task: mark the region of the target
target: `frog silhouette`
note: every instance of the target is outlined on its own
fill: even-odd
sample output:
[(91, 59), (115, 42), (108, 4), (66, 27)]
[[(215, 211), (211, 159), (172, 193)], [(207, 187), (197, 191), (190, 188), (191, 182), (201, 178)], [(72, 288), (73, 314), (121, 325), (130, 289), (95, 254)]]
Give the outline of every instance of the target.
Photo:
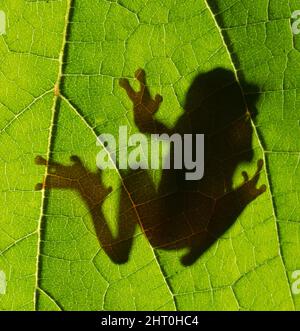
[[(257, 160), (257, 169), (251, 178), (245, 170), (241, 174), (241, 183), (237, 187), (233, 187), (233, 177), (238, 166), (245, 162), (252, 162), (254, 157), (252, 148), (253, 128), (251, 121), (256, 115), (256, 94), (243, 95), (233, 72), (220, 68), (197, 76), (188, 91), (184, 105), (184, 113), (173, 128), (168, 127), (155, 118), (163, 101), (163, 97), (158, 94), (152, 99), (143, 69), (136, 70), (135, 77), (141, 86), (139, 91), (134, 90), (127, 79), (121, 79), (119, 83), (126, 92), (133, 105), (134, 121), (139, 130), (146, 135), (152, 133), (205, 134), (205, 176), (199, 181), (189, 181), (185, 179), (186, 169), (163, 169), (158, 187), (154, 185), (150, 172), (140, 169), (127, 172), (120, 170), (123, 185), (121, 192), (117, 221), (118, 234), (113, 235), (101, 210), (104, 199), (111, 193), (111, 188), (105, 188), (101, 180), (101, 171), (92, 174), (75, 155), (71, 157), (72, 164), (67, 166), (38, 157), (35, 163), (49, 167), (48, 175), (43, 183), (37, 185), (36, 190), (67, 188), (77, 191), (90, 210), (99, 243), (114, 263), (120, 264), (128, 262), (133, 243), (135, 230), (138, 225), (154, 249), (176, 250), (185, 248), (186, 252), (181, 257), (182, 265), (189, 266), (196, 262), (200, 256), (218, 240), (226, 235), (227, 230), (231, 227), (246, 207), (266, 190), (266, 185), (257, 186), (263, 166), (263, 160)], [(244, 84), (249, 91), (256, 87)], [(171, 144), (170, 155), (172, 162), (173, 148)], [(193, 149), (198, 147), (193, 145)]]

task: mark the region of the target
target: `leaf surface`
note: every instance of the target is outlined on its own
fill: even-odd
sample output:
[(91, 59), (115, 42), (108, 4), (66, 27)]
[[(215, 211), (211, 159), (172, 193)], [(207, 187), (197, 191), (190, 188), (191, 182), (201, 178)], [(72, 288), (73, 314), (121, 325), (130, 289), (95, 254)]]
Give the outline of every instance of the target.
[[(6, 273), (7, 293), (0, 296), (0, 309), (5, 310), (257, 310), (299, 309), (300, 300), (291, 294), (292, 272), (299, 267), (299, 232), (298, 181), (299, 145), (298, 104), (299, 38), (292, 35), (290, 20), (292, 10), (288, 1), (262, 0), (257, 4), (252, 1), (166, 0), (162, 1), (124, 0), (115, 1), (93, 0), (30, 1), (16, 0), (8, 2), (0, 1), (0, 8), (6, 12), (9, 20), (7, 34), (0, 37), (0, 130), (1, 208), (0, 269)], [(145, 204), (148, 200), (149, 187), (138, 172), (128, 173), (115, 169), (104, 171), (101, 178), (103, 190), (113, 189), (104, 199), (101, 210), (111, 232), (117, 237), (121, 221), (130, 236), (124, 241), (134, 238), (128, 261), (115, 264), (106, 252), (111, 248), (111, 258), (116, 251), (117, 242), (105, 249), (100, 246), (95, 231), (91, 209), (76, 189), (35, 190), (36, 185), (51, 175), (51, 164), (43, 168), (34, 163), (37, 154), (66, 166), (72, 164), (70, 156), (75, 155), (84, 161), (84, 165), (92, 174), (97, 172), (95, 159), (99, 149), (95, 138), (104, 132), (117, 136), (120, 125), (127, 125), (133, 133), (139, 131), (134, 119), (131, 102), (119, 84), (119, 78), (127, 77), (134, 88), (139, 89), (133, 74), (137, 68), (144, 68), (151, 95), (160, 94), (165, 98), (156, 117), (167, 126), (173, 128), (184, 111), (187, 93), (196, 76), (221, 68), (231, 71), (240, 90), (242, 107), (258, 114), (250, 120), (253, 132), (251, 144), (252, 161), (238, 164), (233, 175), (233, 186), (238, 187), (242, 182), (241, 172), (246, 169), (251, 175), (256, 169), (256, 160), (263, 159), (264, 165), (259, 183), (267, 185), (267, 191), (245, 207), (232, 226), (190, 267), (183, 266), (180, 260), (187, 248), (168, 250), (152, 247), (140, 226), (129, 231), (130, 224), (140, 224), (143, 220), (137, 196), (142, 193)], [(149, 172), (154, 184), (159, 187), (163, 175), (158, 172)], [(151, 207), (148, 211), (151, 218), (158, 217)]]

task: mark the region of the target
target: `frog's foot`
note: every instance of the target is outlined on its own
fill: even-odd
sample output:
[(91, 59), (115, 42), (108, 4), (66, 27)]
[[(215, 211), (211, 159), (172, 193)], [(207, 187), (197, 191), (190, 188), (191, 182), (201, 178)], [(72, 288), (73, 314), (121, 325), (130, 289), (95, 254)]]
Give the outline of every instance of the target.
[(257, 197), (266, 191), (266, 185), (261, 185), (258, 189), (256, 186), (258, 182), (260, 177), (260, 173), (263, 167), (263, 161), (261, 158), (257, 163), (257, 169), (253, 177), (250, 180), (248, 173), (245, 171), (242, 172), (242, 177), (243, 175), (244, 182), (242, 185), (243, 188), (248, 190), (247, 191), (250, 193), (251, 196), (256, 197)]
[(143, 85), (147, 84), (146, 83), (146, 74), (144, 70), (140, 68), (136, 70), (135, 74), (135, 78)]
[(155, 97), (155, 102), (158, 106), (159, 105), (163, 102), (163, 97), (161, 95), (157, 94)]
[(82, 161), (81, 160), (78, 156), (74, 155), (73, 154), (70, 158), (70, 160), (74, 163), (79, 165), (83, 165)]
[(35, 190), (36, 191), (42, 191), (44, 188), (44, 184), (42, 183), (38, 183), (37, 185), (36, 183)]
[(128, 88), (129, 85), (130, 87), (129, 80), (125, 78), (121, 78), (120, 80), (119, 78), (119, 85), (123, 88), (125, 89)]
[(42, 156), (38, 155), (39, 156), (36, 156), (35, 160), (35, 164), (40, 165), (47, 165), (48, 163), (48, 161), (44, 158)]

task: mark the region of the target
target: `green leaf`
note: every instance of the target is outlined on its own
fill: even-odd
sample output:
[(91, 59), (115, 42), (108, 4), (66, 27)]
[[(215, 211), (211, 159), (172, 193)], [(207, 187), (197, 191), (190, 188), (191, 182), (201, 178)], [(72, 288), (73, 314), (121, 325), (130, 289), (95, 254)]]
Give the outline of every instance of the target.
[[(7, 33), (0, 37), (0, 166), (1, 173), (0, 228), (0, 271), (4, 272), (7, 283), (5, 294), (0, 294), (0, 310), (277, 310), (300, 309), (300, 299), (291, 292), (293, 270), (300, 269), (299, 244), (299, 151), (300, 147), (298, 118), (299, 98), (299, 37), (292, 34), (290, 14), (297, 8), (288, 1), (264, 0), (257, 1), (187, 0), (118, 0), (0, 1), (0, 9), (7, 14)], [(232, 106), (215, 115), (210, 113), (200, 121), (203, 128), (207, 128), (212, 118), (220, 133), (209, 131), (219, 141), (209, 153), (212, 158), (228, 151), (231, 144), (239, 142), (241, 146), (222, 157), (218, 170), (208, 165), (204, 178), (195, 191), (203, 195), (201, 201), (185, 211), (201, 222), (208, 221), (205, 196), (212, 201), (228, 201), (222, 197), (234, 196), (236, 202), (223, 205), (215, 220), (218, 225), (232, 213), (231, 224), (219, 231), (216, 239), (188, 266), (182, 262), (194, 240), (194, 224), (182, 228), (184, 214), (177, 225), (175, 217), (166, 231), (180, 229), (179, 241), (171, 239), (163, 245), (153, 245), (155, 230), (143, 225), (163, 219), (156, 204), (164, 204), (167, 192), (163, 192), (164, 171), (123, 171), (114, 169), (97, 172), (96, 157), (100, 150), (95, 138), (103, 133), (118, 134), (119, 127), (127, 125), (133, 134), (139, 132), (132, 103), (119, 83), (120, 78), (127, 78), (136, 91), (139, 87), (133, 73), (139, 68), (144, 68), (151, 97), (159, 93), (164, 99), (155, 118), (169, 128), (175, 128), (184, 116), (193, 84), (199, 76), (203, 89), (200, 101), (210, 109), (220, 100), (227, 100)], [(227, 169), (231, 169), (232, 191), (226, 191)], [(259, 175), (252, 177), (261, 158), (263, 168)], [(250, 174), (249, 184), (243, 184), (242, 170)], [(259, 178), (258, 188), (266, 184), (266, 192), (257, 192), (255, 185)], [(246, 113), (240, 119), (233, 110)], [(170, 250), (170, 242), (177, 244)]]

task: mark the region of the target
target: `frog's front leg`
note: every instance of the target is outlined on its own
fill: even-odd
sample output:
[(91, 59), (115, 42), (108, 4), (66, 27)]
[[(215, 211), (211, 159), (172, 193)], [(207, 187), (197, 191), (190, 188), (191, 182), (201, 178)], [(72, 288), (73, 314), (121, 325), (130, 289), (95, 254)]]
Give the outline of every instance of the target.
[(263, 161), (261, 158), (257, 163), (257, 168), (255, 173), (251, 179), (249, 179), (249, 174), (245, 171), (241, 172), (244, 179), (243, 183), (237, 191), (240, 191), (241, 195), (244, 199), (245, 201), (249, 202), (255, 199), (267, 190), (266, 185), (262, 185), (258, 188), (256, 187), (259, 180), (261, 171), (263, 167)]
[(133, 104), (134, 119), (137, 126), (141, 132), (146, 133), (165, 133), (169, 132), (169, 129), (155, 119), (154, 116), (158, 111), (161, 104), (163, 100), (162, 96), (158, 94), (152, 99), (148, 86), (146, 84), (146, 75), (144, 69), (138, 69), (135, 73), (135, 77), (140, 84), (140, 91), (134, 91), (129, 82), (128, 79), (120, 79), (119, 84), (126, 92)]
[(126, 92), (130, 100), (135, 104), (137, 99), (137, 93), (131, 86), (128, 79), (124, 78), (123, 78), (119, 80), (119, 84)]

